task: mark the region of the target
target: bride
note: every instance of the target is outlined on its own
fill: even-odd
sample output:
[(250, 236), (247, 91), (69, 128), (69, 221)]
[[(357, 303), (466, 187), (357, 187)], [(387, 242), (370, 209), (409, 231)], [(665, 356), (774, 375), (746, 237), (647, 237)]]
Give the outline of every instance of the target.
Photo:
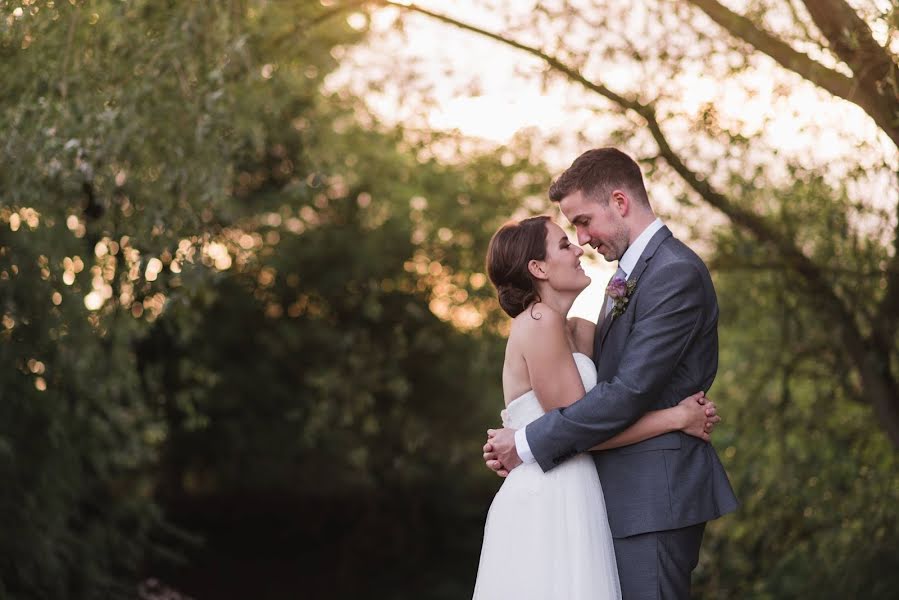
[[(614, 551), (601, 485), (591, 455), (582, 453), (545, 474), (536, 463), (522, 465), (508, 473), (488, 512), (474, 596), (475, 600), (533, 599), (600, 600), (620, 599), (621, 595)], [(521, 428), (547, 411), (574, 403), (598, 382), (592, 358), (595, 324), (579, 318), (565, 319), (574, 301), (590, 282), (579, 262), (584, 250), (570, 242), (564, 231), (545, 215), (502, 226), (491, 239), (487, 260), (488, 275), (498, 291), (500, 306), (513, 318), (502, 373), (506, 409), (502, 413), (504, 427)], [(715, 408), (698, 393), (669, 409), (647, 413), (628, 429), (591, 450), (602, 450), (632, 444), (676, 429), (707, 440), (706, 421), (717, 422), (718, 416), (707, 417), (706, 408)]]

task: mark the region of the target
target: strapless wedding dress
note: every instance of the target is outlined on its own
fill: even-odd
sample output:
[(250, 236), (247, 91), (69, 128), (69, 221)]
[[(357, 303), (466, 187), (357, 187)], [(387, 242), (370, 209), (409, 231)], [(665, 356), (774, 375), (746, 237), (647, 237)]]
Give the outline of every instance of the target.
[[(535, 463), (520, 466), (512, 470), (497, 493), (488, 512), (474, 596), (474, 600), (619, 600), (621, 595), (615, 556), (602, 489), (593, 460), (589, 454), (580, 454), (546, 473)], [(503, 414), (503, 426), (520, 429), (545, 413), (532, 390), (510, 402)], [(589, 356), (577, 353), (574, 357), (585, 388), (590, 390), (597, 382), (595, 367)]]

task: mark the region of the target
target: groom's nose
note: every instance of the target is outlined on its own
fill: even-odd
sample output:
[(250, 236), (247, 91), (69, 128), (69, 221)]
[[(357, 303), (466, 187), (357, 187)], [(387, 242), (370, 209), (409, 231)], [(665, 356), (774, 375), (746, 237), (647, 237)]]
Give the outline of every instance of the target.
[(591, 237), (585, 230), (579, 229), (575, 232), (577, 233), (578, 245), (583, 246), (591, 241)]

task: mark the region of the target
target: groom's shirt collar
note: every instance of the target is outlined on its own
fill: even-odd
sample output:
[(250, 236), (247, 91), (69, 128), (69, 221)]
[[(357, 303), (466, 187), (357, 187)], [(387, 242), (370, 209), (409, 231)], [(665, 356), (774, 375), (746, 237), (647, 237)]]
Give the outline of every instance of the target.
[(627, 279), (633, 271), (637, 262), (654, 234), (662, 228), (665, 224), (657, 217), (652, 223), (645, 228), (629, 247), (619, 261), (619, 268), (623, 270)]

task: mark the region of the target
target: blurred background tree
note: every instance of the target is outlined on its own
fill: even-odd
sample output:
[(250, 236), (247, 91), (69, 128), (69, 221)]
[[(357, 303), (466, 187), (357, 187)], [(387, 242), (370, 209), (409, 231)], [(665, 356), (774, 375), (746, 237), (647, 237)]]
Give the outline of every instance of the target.
[[(498, 410), (499, 318), (481, 267), (488, 236), (528, 197), (541, 194), (548, 175), (526, 140), (502, 150), (484, 149), (461, 162), (439, 158), (459, 153), (460, 137), (381, 125), (353, 97), (319, 90), (343, 49), (363, 35), (316, 3), (235, 2), (208, 6), (173, 1), (163, 8), (147, 2), (3, 3), (0, 48), (6, 91), (2, 106), (2, 285), (4, 380), (0, 443), (7, 534), (0, 543), (0, 591), (13, 598), (134, 597), (140, 574), (162, 574), (197, 597), (287, 597), (298, 592), (352, 594), (371, 589), (398, 590), (449, 575), (450, 597), (468, 587), (491, 483), (471, 456)], [(449, 546), (466, 559), (449, 564), (461, 577), (445, 572), (440, 558)]]
[[(458, 598), (471, 594), (486, 507), (499, 482), (485, 471), (477, 455), (485, 427), (497, 423), (504, 326), (482, 267), (488, 237), (506, 218), (547, 210), (548, 152), (565, 146), (527, 131), (499, 146), (409, 122), (386, 121), (371, 106), (379, 87), (395, 85), (425, 112), (432, 101), (396, 56), (384, 55), (395, 69), (365, 92), (326, 84), (356, 49), (381, 41), (368, 32), (369, 18), (390, 10), (380, 2), (148, 2), (0, 0), (0, 297), (0, 469), (4, 534), (0, 542), (0, 598), (95, 598), (152, 596), (138, 581), (153, 576), (198, 599), (311, 597)], [(722, 362), (713, 395), (728, 419), (715, 440), (744, 505), (739, 513), (710, 526), (696, 583), (702, 597), (888, 597), (897, 586), (899, 480), (893, 439), (897, 373), (896, 156), (889, 116), (894, 100), (894, 13), (860, 6), (849, 42), (810, 3), (750, 3), (742, 17), (713, 3), (644, 2), (634, 7), (596, 2), (537, 3), (525, 16), (486, 1), (482, 12), (502, 17), (509, 30), (491, 31), (549, 67), (532, 75), (550, 86), (569, 80), (592, 91), (582, 101), (615, 125), (602, 143), (622, 145), (643, 161), (654, 198), (667, 187), (665, 216), (697, 242), (713, 269), (722, 307)], [(780, 151), (770, 123), (744, 114), (761, 84), (752, 76), (784, 46), (814, 59), (810, 84), (781, 68), (763, 100), (772, 105), (815, 85), (859, 105), (881, 134), (851, 139), (850, 151), (831, 161)], [(692, 105), (682, 101), (709, 81), (736, 81), (748, 90), (724, 103), (711, 91)], [(628, 90), (607, 87), (598, 74), (611, 64), (640, 74)], [(851, 83), (849, 98), (814, 78)], [(421, 24), (404, 6), (396, 28)], [(599, 144), (575, 131), (576, 149)], [(872, 79), (861, 65), (881, 65)], [(359, 81), (381, 75), (353, 70)]]

